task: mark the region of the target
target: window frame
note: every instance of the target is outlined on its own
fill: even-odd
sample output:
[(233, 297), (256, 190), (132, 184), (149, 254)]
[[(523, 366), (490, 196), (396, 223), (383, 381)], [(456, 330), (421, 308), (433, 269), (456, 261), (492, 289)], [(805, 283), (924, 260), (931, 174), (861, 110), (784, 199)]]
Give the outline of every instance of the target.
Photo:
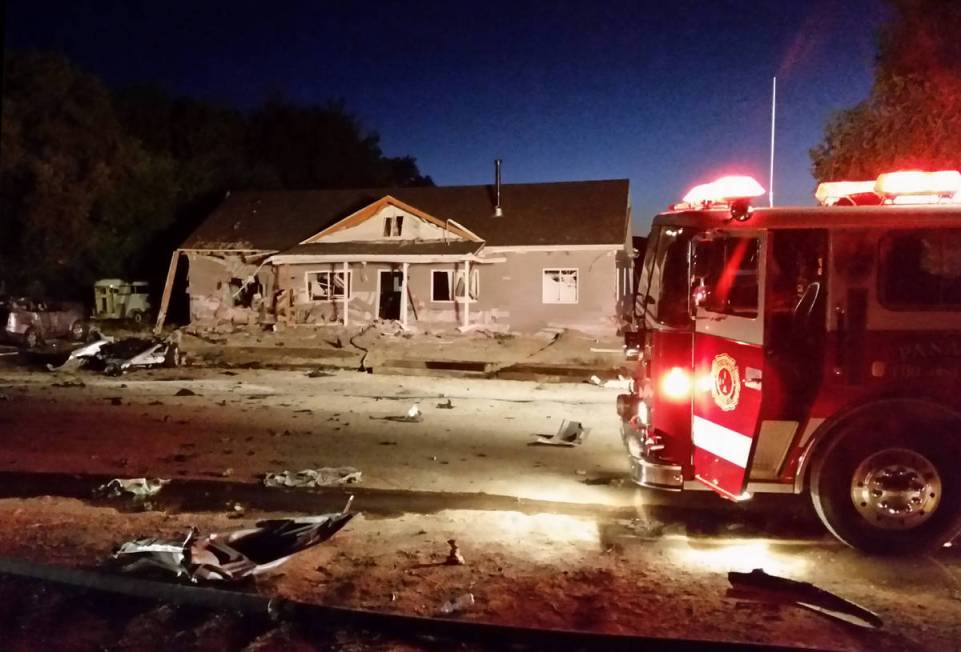
[[(541, 274), (542, 288), (542, 305), (578, 305), (580, 298), (580, 274), (579, 267), (544, 267)], [(575, 296), (574, 301), (546, 301), (544, 294), (545, 287), (544, 285), (547, 272), (556, 272), (560, 273), (567, 272), (574, 272), (575, 276), (574, 292)]]
[[(885, 241), (891, 238), (905, 235), (918, 234), (922, 232), (933, 233), (940, 231), (953, 231), (961, 236), (961, 228), (926, 228), (920, 229), (896, 228), (883, 231), (877, 239), (877, 266), (875, 275), (877, 303), (884, 309), (893, 312), (909, 313), (914, 312), (933, 313), (956, 313), (961, 312), (961, 303), (955, 304), (942, 303), (934, 304), (899, 304), (890, 302), (886, 290), (884, 280), (884, 272), (886, 268), (884, 253)], [(945, 244), (943, 240), (937, 239), (943, 257)], [(939, 296), (943, 295), (943, 287), (939, 287)], [(944, 282), (942, 276), (940, 283)]]
[[(430, 269), (430, 295), (432, 303), (454, 303), (455, 299), (454, 270), (448, 269)], [(434, 273), (443, 273), (447, 275), (448, 281), (448, 289), (449, 299), (436, 299), (434, 293)]]
[[(343, 276), (344, 270), (309, 270), (304, 273), (305, 283), (305, 287), (308, 301), (312, 303), (331, 303), (337, 301), (343, 301), (345, 296), (344, 293), (338, 296), (335, 292), (336, 288), (333, 279), (337, 274)], [(310, 275), (328, 274), (328, 286), (333, 290), (328, 298), (314, 298), (311, 292)], [(353, 286), (353, 270), (347, 270), (347, 286), (345, 290), (347, 300), (350, 301), (354, 297)]]

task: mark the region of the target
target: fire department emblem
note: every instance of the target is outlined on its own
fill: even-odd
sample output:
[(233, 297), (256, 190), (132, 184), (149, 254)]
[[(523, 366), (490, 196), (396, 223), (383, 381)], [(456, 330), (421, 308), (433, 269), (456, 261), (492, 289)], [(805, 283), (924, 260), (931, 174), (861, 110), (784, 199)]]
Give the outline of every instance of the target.
[(735, 409), (739, 400), (741, 385), (738, 369), (736, 362), (730, 355), (722, 353), (717, 355), (712, 362), (711, 373), (713, 379), (712, 396), (719, 408), (724, 411), (731, 411)]

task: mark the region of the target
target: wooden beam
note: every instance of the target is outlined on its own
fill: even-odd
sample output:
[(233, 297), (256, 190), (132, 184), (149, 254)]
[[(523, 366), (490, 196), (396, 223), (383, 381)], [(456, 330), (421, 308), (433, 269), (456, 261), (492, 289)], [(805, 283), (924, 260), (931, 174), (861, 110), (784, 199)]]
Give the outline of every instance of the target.
[[(343, 314), (343, 324), (346, 328), (349, 324), (349, 296), (350, 292), (349, 273), (349, 263), (345, 261), (343, 264), (343, 275), (344, 291), (342, 304)], [(330, 284), (333, 290), (333, 280)]]
[(402, 277), (401, 300), (400, 314), (402, 328), (407, 329), (408, 295), (408, 279), (409, 263), (405, 262), (402, 265)]
[(172, 253), (169, 265), (165, 284), (161, 299), (160, 308), (158, 312), (157, 322), (153, 332), (157, 335), (159, 335), (164, 325), (169, 305), (172, 289), (175, 279), (181, 252), (179, 248)]

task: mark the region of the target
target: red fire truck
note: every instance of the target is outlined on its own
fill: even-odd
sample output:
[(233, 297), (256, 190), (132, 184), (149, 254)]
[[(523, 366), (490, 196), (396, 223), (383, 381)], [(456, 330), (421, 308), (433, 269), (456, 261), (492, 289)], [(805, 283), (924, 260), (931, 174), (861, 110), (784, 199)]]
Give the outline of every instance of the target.
[(876, 181), (821, 184), (817, 193), (820, 206), (793, 208), (752, 208), (750, 202), (765, 191), (748, 177), (728, 177), (694, 188), (681, 202), (654, 219), (637, 292), (637, 331), (628, 335), (628, 348), (636, 347), (638, 360), (631, 393), (617, 397), (623, 437), (631, 462), (633, 479), (642, 486), (675, 491), (707, 487), (735, 502), (759, 492), (809, 493), (825, 526), (844, 543), (871, 552), (920, 552), (946, 543), (961, 530), (961, 173), (908, 171), (882, 175)]

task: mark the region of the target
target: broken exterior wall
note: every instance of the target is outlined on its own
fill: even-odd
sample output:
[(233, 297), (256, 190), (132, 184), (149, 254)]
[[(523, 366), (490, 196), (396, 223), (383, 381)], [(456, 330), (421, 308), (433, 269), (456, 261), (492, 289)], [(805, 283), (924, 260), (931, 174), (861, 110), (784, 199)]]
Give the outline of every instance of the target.
[(260, 297), (271, 297), (274, 284), (274, 270), (268, 266), (262, 268), (257, 264), (246, 262), (241, 254), (205, 254), (187, 251), (188, 269), (188, 282), (187, 291), (190, 301), (190, 320), (192, 324), (223, 322), (242, 324), (255, 323), (264, 317), (266, 307), (261, 300), (249, 301), (249, 296), (242, 296), (238, 291), (240, 285), (253, 275), (260, 284)]
[[(530, 333), (546, 326), (575, 328), (600, 334), (614, 334), (619, 326), (624, 293), (630, 288), (630, 283), (621, 281), (625, 273), (629, 274), (624, 252), (608, 248), (595, 250), (498, 252), (495, 256), (507, 260), (501, 263), (471, 264), (471, 269), (479, 272), (479, 296), (470, 304), (469, 323)], [(464, 263), (411, 263), (408, 269), (409, 299), (408, 324), (424, 328), (451, 328), (462, 325), (463, 304), (459, 301), (434, 301), (431, 292), (432, 271), (450, 271), (452, 286), (456, 286), (459, 273), (464, 269)], [(295, 320), (300, 323), (342, 322), (343, 299), (310, 301), (307, 274), (311, 272), (343, 272), (342, 263), (286, 265), (278, 268), (278, 289), (293, 291)], [(349, 323), (360, 323), (379, 318), (381, 281), (388, 282), (389, 276), (380, 277), (380, 271), (401, 271), (401, 264), (373, 263), (350, 263), (352, 292), (349, 302)], [(577, 303), (550, 303), (544, 301), (544, 272), (551, 269), (577, 269)]]

